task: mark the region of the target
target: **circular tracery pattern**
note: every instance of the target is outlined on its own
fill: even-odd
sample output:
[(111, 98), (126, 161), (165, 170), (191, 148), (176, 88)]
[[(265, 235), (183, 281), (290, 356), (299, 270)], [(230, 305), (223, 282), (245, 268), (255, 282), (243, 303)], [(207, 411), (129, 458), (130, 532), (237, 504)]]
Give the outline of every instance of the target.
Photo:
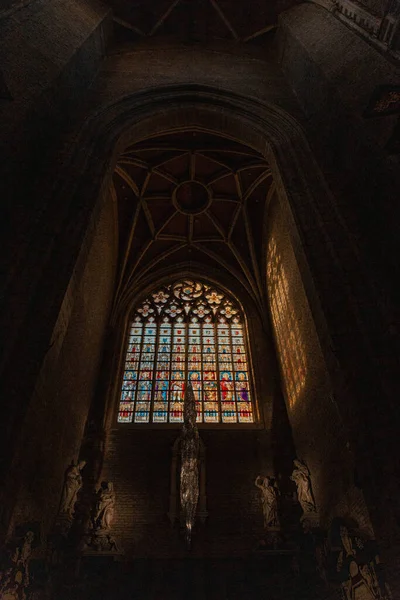
[(207, 423), (254, 423), (254, 414), (251, 396), (247, 343), (242, 313), (238, 304), (218, 289), (198, 281), (186, 279), (155, 290), (135, 309), (131, 323), (118, 421), (124, 423), (181, 423), (183, 419), (183, 408), (185, 385), (189, 379), (192, 383), (197, 405), (197, 421)]
[(190, 301), (198, 298), (202, 295), (204, 288), (203, 284), (199, 282), (194, 282), (190, 280), (184, 280), (186, 281), (176, 283), (173, 287), (173, 292), (176, 297), (183, 300)]
[(199, 214), (209, 207), (211, 200), (211, 196), (209, 191), (206, 186), (196, 181), (187, 181), (178, 185), (174, 191), (173, 197), (174, 203), (177, 209), (184, 214), (191, 215)]

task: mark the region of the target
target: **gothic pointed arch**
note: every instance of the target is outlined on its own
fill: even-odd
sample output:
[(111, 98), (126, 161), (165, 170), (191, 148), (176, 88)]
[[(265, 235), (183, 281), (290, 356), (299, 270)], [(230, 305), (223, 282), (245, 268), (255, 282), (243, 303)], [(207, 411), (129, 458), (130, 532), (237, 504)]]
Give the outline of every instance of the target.
[(197, 421), (204, 424), (255, 423), (257, 418), (253, 397), (252, 373), (245, 316), (239, 302), (216, 286), (198, 279), (186, 277), (155, 288), (134, 307), (129, 324), (118, 416), (118, 423), (182, 423), (185, 386), (190, 380), (194, 391), (197, 409)]

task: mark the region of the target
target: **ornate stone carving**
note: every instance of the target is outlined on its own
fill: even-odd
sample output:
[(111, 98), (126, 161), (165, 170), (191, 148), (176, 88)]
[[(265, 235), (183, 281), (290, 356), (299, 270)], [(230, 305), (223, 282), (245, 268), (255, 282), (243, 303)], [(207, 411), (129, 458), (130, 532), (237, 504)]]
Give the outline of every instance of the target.
[(78, 494), (82, 486), (83, 482), (81, 473), (86, 463), (85, 461), (81, 461), (76, 464), (73, 461), (66, 470), (64, 478), (64, 483), (59, 510), (59, 515), (67, 516), (71, 519), (73, 518), (74, 510)]
[(9, 557), (8, 563), (0, 574), (0, 598), (10, 600), (25, 600), (26, 596), (25, 591), (30, 582), (29, 571), (29, 563), (32, 552), (32, 546), (34, 538), (34, 532), (29, 530), (17, 546), (15, 546), (13, 551)]
[(316, 506), (312, 491), (311, 485), (310, 472), (306, 464), (298, 459), (294, 459), (294, 469), (291, 476), (291, 480), (295, 482), (297, 489), (297, 494), (298, 500), (303, 510), (303, 513), (307, 514), (309, 519), (309, 513), (316, 513)]
[(100, 486), (96, 494), (92, 514), (90, 530), (85, 534), (81, 546), (81, 550), (84, 554), (101, 553), (111, 554), (115, 555), (120, 553), (117, 543), (111, 534), (112, 523), (115, 515), (115, 505), (116, 501), (113, 483), (103, 481)]
[(110, 529), (114, 517), (115, 509), (115, 495), (112, 482), (102, 482), (97, 494), (96, 502), (93, 517), (93, 530), (99, 530), (106, 531)]
[(390, 589), (385, 580), (384, 570), (380, 560), (378, 547), (375, 540), (370, 539), (355, 527), (349, 527), (342, 519), (335, 519), (331, 526), (330, 536), (332, 557), (336, 566), (336, 575), (341, 583), (343, 600), (353, 600), (354, 598), (362, 600), (391, 600), (392, 596)]
[(264, 528), (279, 528), (280, 526), (278, 511), (278, 497), (279, 491), (274, 479), (270, 477), (266, 477), (258, 476), (255, 481), (255, 485), (261, 490), (261, 497), (264, 519)]
[(190, 548), (193, 527), (195, 522), (198, 502), (199, 498), (199, 471), (198, 467), (199, 459), (199, 435), (196, 423), (196, 406), (193, 389), (190, 380), (186, 388), (184, 403), (184, 423), (182, 429), (180, 450), (181, 450), (180, 494), (181, 506), (185, 522), (186, 532), (186, 543)]

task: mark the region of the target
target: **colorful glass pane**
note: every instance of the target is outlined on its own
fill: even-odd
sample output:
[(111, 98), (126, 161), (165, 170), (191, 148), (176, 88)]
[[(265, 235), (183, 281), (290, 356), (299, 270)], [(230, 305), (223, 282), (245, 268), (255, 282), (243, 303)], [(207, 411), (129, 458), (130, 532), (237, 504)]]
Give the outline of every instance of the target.
[(123, 391), (121, 395), (121, 403), (129, 403), (133, 402), (135, 394), (133, 391), (133, 393), (130, 391)]
[(135, 390), (137, 385), (137, 382), (135, 381), (129, 381), (127, 380), (123, 382), (122, 390), (124, 391), (131, 390)]
[(230, 403), (226, 402), (225, 404), (223, 401), (222, 406), (222, 421), (225, 423), (236, 423), (237, 421), (236, 407), (235, 403)]
[(242, 403), (238, 402), (238, 410), (239, 422), (245, 423), (252, 422), (253, 418), (253, 414), (251, 408), (251, 404), (250, 406), (246, 403)]
[(204, 421), (210, 423), (218, 423), (219, 421), (219, 408), (218, 403), (214, 402), (204, 402)]
[(148, 402), (138, 402), (136, 406), (135, 417), (135, 422), (138, 423), (145, 423), (149, 422), (149, 417), (150, 403)]
[(121, 402), (118, 417), (118, 422), (128, 422), (128, 423), (132, 422), (133, 418), (134, 403), (126, 402)]
[(157, 403), (154, 404), (153, 418), (153, 422), (158, 423), (166, 423), (168, 420), (168, 413), (165, 409), (164, 405), (160, 405)]
[[(137, 307), (129, 332), (118, 419), (119, 423), (183, 423), (183, 403), (186, 380), (190, 379), (195, 394), (198, 423), (253, 423), (254, 419), (243, 323), (239, 306), (231, 299), (208, 284), (186, 279), (177, 283), (154, 290), (146, 300)], [(296, 340), (288, 339), (288, 349), (292, 348)]]
[(173, 401), (172, 403), (171, 401), (170, 414), (170, 422), (173, 423), (178, 423), (183, 422), (183, 402)]

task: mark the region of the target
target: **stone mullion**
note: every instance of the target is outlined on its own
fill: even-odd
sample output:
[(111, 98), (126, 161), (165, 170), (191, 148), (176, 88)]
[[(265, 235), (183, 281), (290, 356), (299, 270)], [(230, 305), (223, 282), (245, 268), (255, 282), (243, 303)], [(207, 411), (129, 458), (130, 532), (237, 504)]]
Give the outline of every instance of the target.
[(156, 375), (158, 363), (158, 354), (160, 334), (160, 324), (158, 321), (156, 324), (156, 331), (154, 355), (153, 366), (152, 388), (151, 393), (150, 403), (149, 418), (149, 423), (153, 422), (155, 394), (156, 382), (157, 382)]
[(189, 359), (189, 342), (190, 322), (190, 318), (188, 314), (187, 317), (187, 322), (183, 322), (183, 326), (185, 334), (185, 361), (184, 365), (185, 371), (184, 384), (184, 388), (183, 393), (185, 399), (186, 388), (188, 383), (189, 369), (188, 363)]
[[(253, 420), (254, 421), (256, 414), (256, 408), (255, 401), (256, 403), (255, 388), (252, 375), (250, 368), (250, 349), (249, 338), (244, 326), (244, 318), (242, 318), (240, 324), (242, 328), (241, 331), (242, 333), (243, 345), (245, 349), (245, 355), (247, 367), (246, 371), (248, 379), (247, 382), (248, 387), (248, 391), (250, 394), (251, 401), (250, 401)], [(235, 372), (236, 375), (236, 369)]]
[(168, 372), (167, 395), (167, 417), (166, 422), (169, 423), (170, 421), (171, 397), (172, 376), (173, 352), (174, 327), (174, 322), (169, 320), (170, 330), (170, 346), (169, 359), (170, 357), (169, 364)]
[(205, 418), (204, 395), (204, 370), (203, 347), (203, 328), (202, 330), (203, 323), (199, 323), (200, 339), (200, 364), (201, 362), (200, 371), (201, 375), (200, 390), (200, 396), (201, 398), (200, 402), (202, 417), (202, 421), (200, 422), (205, 422)]
[(135, 394), (135, 400), (133, 416), (133, 422), (135, 422), (136, 411), (138, 400), (137, 401), (139, 391), (140, 373), (140, 369), (143, 351), (144, 339), (144, 334), (146, 325), (145, 321), (142, 321), (142, 327), (141, 336), (140, 349), (137, 367), (137, 388)]
[(214, 345), (215, 349), (214, 356), (216, 363), (217, 392), (217, 399), (219, 410), (219, 422), (222, 423), (223, 421), (222, 402), (221, 398), (220, 381), (220, 373), (219, 350), (218, 329), (217, 324), (218, 326), (218, 319), (209, 325), (213, 325), (212, 326), (214, 334)]
[(228, 331), (231, 360), (232, 362), (232, 375), (233, 379), (232, 383), (233, 387), (233, 399), (235, 408), (236, 416), (236, 423), (240, 422), (239, 421), (239, 417), (237, 400), (236, 391), (236, 384), (235, 379), (236, 369), (234, 360), (233, 349), (232, 336), (231, 327), (231, 323), (227, 323), (228, 327)]

